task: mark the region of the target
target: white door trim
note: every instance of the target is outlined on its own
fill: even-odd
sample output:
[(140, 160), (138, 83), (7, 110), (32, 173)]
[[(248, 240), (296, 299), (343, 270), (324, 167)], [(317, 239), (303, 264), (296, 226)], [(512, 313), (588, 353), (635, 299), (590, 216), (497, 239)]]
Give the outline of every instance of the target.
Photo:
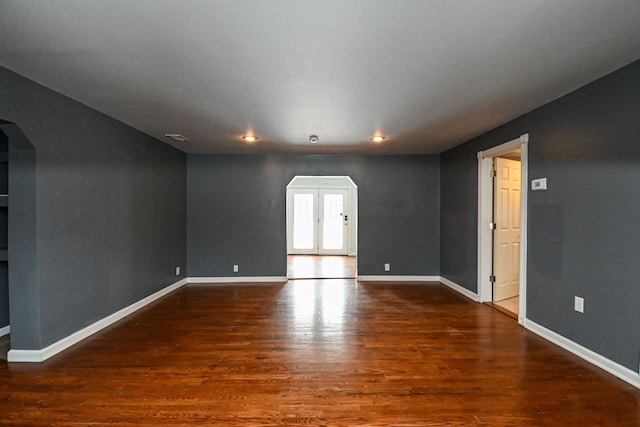
[(492, 179), (490, 175), (491, 166), (493, 157), (505, 154), (516, 149), (521, 149), (521, 231), (520, 256), (520, 274), (519, 323), (524, 325), (526, 317), (527, 239), (528, 171), (528, 146), (529, 134), (523, 134), (518, 138), (492, 148), (477, 153), (478, 163), (478, 259), (477, 285), (480, 302), (492, 301), (492, 284), (488, 281), (492, 271), (492, 232), (489, 226), (492, 220), (492, 210), (493, 196)]

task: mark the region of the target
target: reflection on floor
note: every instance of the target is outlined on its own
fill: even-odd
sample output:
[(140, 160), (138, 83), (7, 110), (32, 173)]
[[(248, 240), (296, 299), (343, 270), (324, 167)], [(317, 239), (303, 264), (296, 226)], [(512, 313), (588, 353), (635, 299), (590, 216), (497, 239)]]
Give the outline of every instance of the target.
[(519, 296), (515, 296), (515, 297), (500, 301), (494, 302), (493, 306), (500, 311), (517, 319), (519, 312)]
[(288, 255), (288, 279), (318, 279), (341, 278), (355, 278), (356, 274), (356, 257), (342, 256), (324, 256), (302, 255)]
[(640, 411), (640, 390), (526, 330), (511, 319), (478, 304), (438, 283), (357, 283), (353, 278), (254, 284), (188, 284), (42, 363), (10, 364), (0, 360), (0, 426), (185, 426), (193, 424), (234, 427), (257, 426), (467, 426), (638, 426)]

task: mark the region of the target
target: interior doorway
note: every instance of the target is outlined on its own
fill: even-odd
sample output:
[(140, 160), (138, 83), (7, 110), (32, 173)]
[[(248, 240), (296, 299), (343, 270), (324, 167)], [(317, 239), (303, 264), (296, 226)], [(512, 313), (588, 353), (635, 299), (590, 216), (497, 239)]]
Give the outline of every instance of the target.
[(519, 278), (520, 262), (519, 258), (520, 248), (520, 216), (521, 168), (520, 149), (493, 158), (493, 246), (492, 299), (493, 303), (516, 318), (519, 312)]
[(527, 183), (528, 135), (524, 134), (519, 138), (478, 153), (478, 181), (479, 185), (478, 212), (478, 289), (480, 301), (491, 303), (498, 309), (512, 316), (522, 323), (526, 317), (526, 295)]
[(287, 262), (289, 278), (355, 278), (355, 270), (357, 251), (357, 187), (349, 176), (295, 176), (287, 186), (286, 200)]
[(0, 360), (6, 360), (8, 352), (10, 348), (10, 316), (8, 254), (8, 207), (9, 179), (8, 158), (9, 142), (8, 138), (4, 132), (0, 129)]
[[(7, 178), (6, 194), (0, 198), (0, 208), (6, 210), (6, 216), (0, 215), (0, 228), (6, 227), (4, 232), (0, 229), (0, 264), (7, 272), (0, 274), (0, 283), (7, 283), (8, 293), (6, 297), (0, 297), (8, 299), (9, 316), (4, 315), (4, 321), (9, 320), (6, 326), (0, 324), (0, 335), (11, 334), (0, 345), (1, 349), (14, 348), (31, 348), (33, 337), (39, 336), (40, 326), (38, 322), (25, 322), (20, 320), (37, 318), (38, 305), (32, 298), (38, 293), (36, 267), (36, 212), (36, 150), (17, 124), (0, 119), (0, 132), (6, 144), (7, 153), (0, 153), (0, 163), (4, 163), (8, 173)], [(21, 361), (20, 356), (16, 356), (14, 350), (10, 349), (7, 356), (8, 361)], [(6, 305), (2, 304), (2, 309), (6, 309)]]

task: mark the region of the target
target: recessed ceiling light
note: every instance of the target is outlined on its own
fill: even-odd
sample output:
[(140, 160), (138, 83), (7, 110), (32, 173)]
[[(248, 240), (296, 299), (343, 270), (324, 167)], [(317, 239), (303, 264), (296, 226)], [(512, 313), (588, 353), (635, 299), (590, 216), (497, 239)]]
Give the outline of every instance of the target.
[(370, 139), (374, 142), (381, 142), (385, 140), (386, 138), (386, 137), (378, 135), (379, 136), (375, 136), (371, 138)]
[(178, 142), (189, 142), (189, 139), (179, 134), (165, 134), (164, 136), (172, 139)]
[(250, 135), (247, 135), (242, 137), (246, 142), (254, 142), (258, 140), (258, 138), (254, 136)]
[(316, 135), (312, 135), (309, 137), (309, 141), (311, 144), (315, 144), (318, 143), (319, 139), (320, 138)]

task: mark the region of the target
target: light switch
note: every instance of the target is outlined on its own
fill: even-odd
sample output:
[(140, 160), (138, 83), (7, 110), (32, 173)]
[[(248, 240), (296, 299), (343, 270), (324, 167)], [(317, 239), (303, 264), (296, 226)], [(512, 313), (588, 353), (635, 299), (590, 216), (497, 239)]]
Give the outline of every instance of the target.
[(547, 190), (547, 179), (545, 178), (540, 178), (536, 179), (531, 180), (531, 190), (534, 191)]

